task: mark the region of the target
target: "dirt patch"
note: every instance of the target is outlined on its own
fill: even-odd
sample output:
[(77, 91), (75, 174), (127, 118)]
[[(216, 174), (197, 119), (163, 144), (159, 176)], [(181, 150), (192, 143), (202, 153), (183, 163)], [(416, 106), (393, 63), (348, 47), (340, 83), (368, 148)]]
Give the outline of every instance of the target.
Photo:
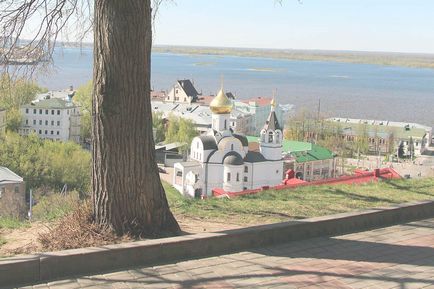
[[(0, 245), (0, 258), (17, 255), (37, 253), (43, 251), (42, 245), (39, 239), (39, 235), (48, 233), (55, 225), (55, 223), (50, 223), (36, 222), (27, 227), (16, 229), (0, 229), (0, 237), (6, 241), (5, 245)], [(176, 216), (179, 224), (183, 232), (193, 234), (197, 233), (212, 232), (241, 228), (242, 226), (235, 224), (218, 222), (197, 218), (189, 218), (182, 216)]]
[(39, 222), (34, 222), (29, 227), (25, 227), (17, 229), (0, 229), (0, 237), (6, 241), (6, 243), (0, 246), (0, 256), (9, 256), (21, 254), (26, 254), (33, 253), (41, 251), (42, 247), (38, 240), (39, 234), (43, 233), (48, 231), (48, 226), (51, 224)]

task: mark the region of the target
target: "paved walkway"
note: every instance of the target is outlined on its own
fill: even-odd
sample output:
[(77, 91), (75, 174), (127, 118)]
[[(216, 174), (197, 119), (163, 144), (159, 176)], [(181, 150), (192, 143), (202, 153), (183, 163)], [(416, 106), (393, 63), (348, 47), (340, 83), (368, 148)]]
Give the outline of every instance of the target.
[(416, 222), (363, 232), (334, 237), (317, 238), (215, 257), (192, 260), (161, 266), (139, 268), (123, 271), (54, 282), (33, 287), (34, 288), (384, 288), (434, 288), (434, 218)]

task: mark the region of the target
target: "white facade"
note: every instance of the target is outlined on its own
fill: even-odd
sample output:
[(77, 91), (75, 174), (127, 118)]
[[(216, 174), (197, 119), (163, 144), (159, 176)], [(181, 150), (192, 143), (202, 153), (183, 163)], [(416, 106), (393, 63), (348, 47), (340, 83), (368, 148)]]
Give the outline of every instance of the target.
[(54, 99), (49, 99), (36, 101), (30, 104), (21, 106), (22, 121), (22, 125), (19, 130), (20, 135), (27, 135), (34, 133), (41, 138), (62, 141), (73, 141), (80, 144), (80, 112), (79, 107), (75, 105), (70, 101), (52, 98)]
[[(192, 197), (211, 196), (213, 189), (222, 189), (228, 192), (236, 192), (268, 186), (274, 186), (282, 183), (283, 173), (282, 146), (282, 133), (273, 110), (265, 124), (264, 130), (273, 137), (264, 139), (260, 144), (261, 152), (248, 151), (248, 139), (243, 135), (234, 133), (229, 129), (230, 111), (215, 106), (212, 115), (212, 128), (204, 135), (196, 137), (192, 140), (189, 161), (174, 164), (173, 186), (183, 195)], [(220, 93), (217, 97), (222, 97)], [(213, 109), (212, 102), (210, 106)]]

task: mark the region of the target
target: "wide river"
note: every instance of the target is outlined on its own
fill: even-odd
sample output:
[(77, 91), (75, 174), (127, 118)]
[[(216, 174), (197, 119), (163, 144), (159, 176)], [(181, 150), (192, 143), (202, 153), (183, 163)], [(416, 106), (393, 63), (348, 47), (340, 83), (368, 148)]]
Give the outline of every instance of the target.
[[(221, 76), (224, 75), (224, 89), (234, 92), (239, 98), (258, 96), (271, 96), (273, 89), (277, 90), (276, 98), (279, 102), (296, 104), (297, 109), (305, 108), (316, 111), (319, 99), (321, 100), (321, 111), (330, 116), (379, 119), (399, 121), (417, 122), (428, 125), (434, 125), (434, 69), (414, 68), (318, 61), (297, 61), (262, 58), (204, 55), (189, 55), (152, 53), (152, 87), (156, 90), (168, 90), (176, 79), (192, 78), (197, 89), (205, 94), (215, 94), (219, 89)], [(49, 89), (61, 89), (71, 86), (77, 87), (91, 79), (92, 71), (92, 48), (64, 48), (55, 50), (54, 67), (49, 74), (38, 75), (38, 82)]]

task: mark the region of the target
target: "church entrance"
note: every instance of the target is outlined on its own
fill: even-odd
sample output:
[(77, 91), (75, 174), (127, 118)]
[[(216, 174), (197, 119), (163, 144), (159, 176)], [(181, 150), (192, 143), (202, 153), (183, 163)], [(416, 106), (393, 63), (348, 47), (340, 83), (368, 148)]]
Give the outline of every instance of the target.
[(296, 176), (297, 179), (303, 180), (303, 173), (301, 172), (297, 172), (295, 176)]
[(200, 188), (196, 188), (198, 189), (195, 189), (194, 197), (197, 198), (201, 198), (202, 193), (202, 189)]

